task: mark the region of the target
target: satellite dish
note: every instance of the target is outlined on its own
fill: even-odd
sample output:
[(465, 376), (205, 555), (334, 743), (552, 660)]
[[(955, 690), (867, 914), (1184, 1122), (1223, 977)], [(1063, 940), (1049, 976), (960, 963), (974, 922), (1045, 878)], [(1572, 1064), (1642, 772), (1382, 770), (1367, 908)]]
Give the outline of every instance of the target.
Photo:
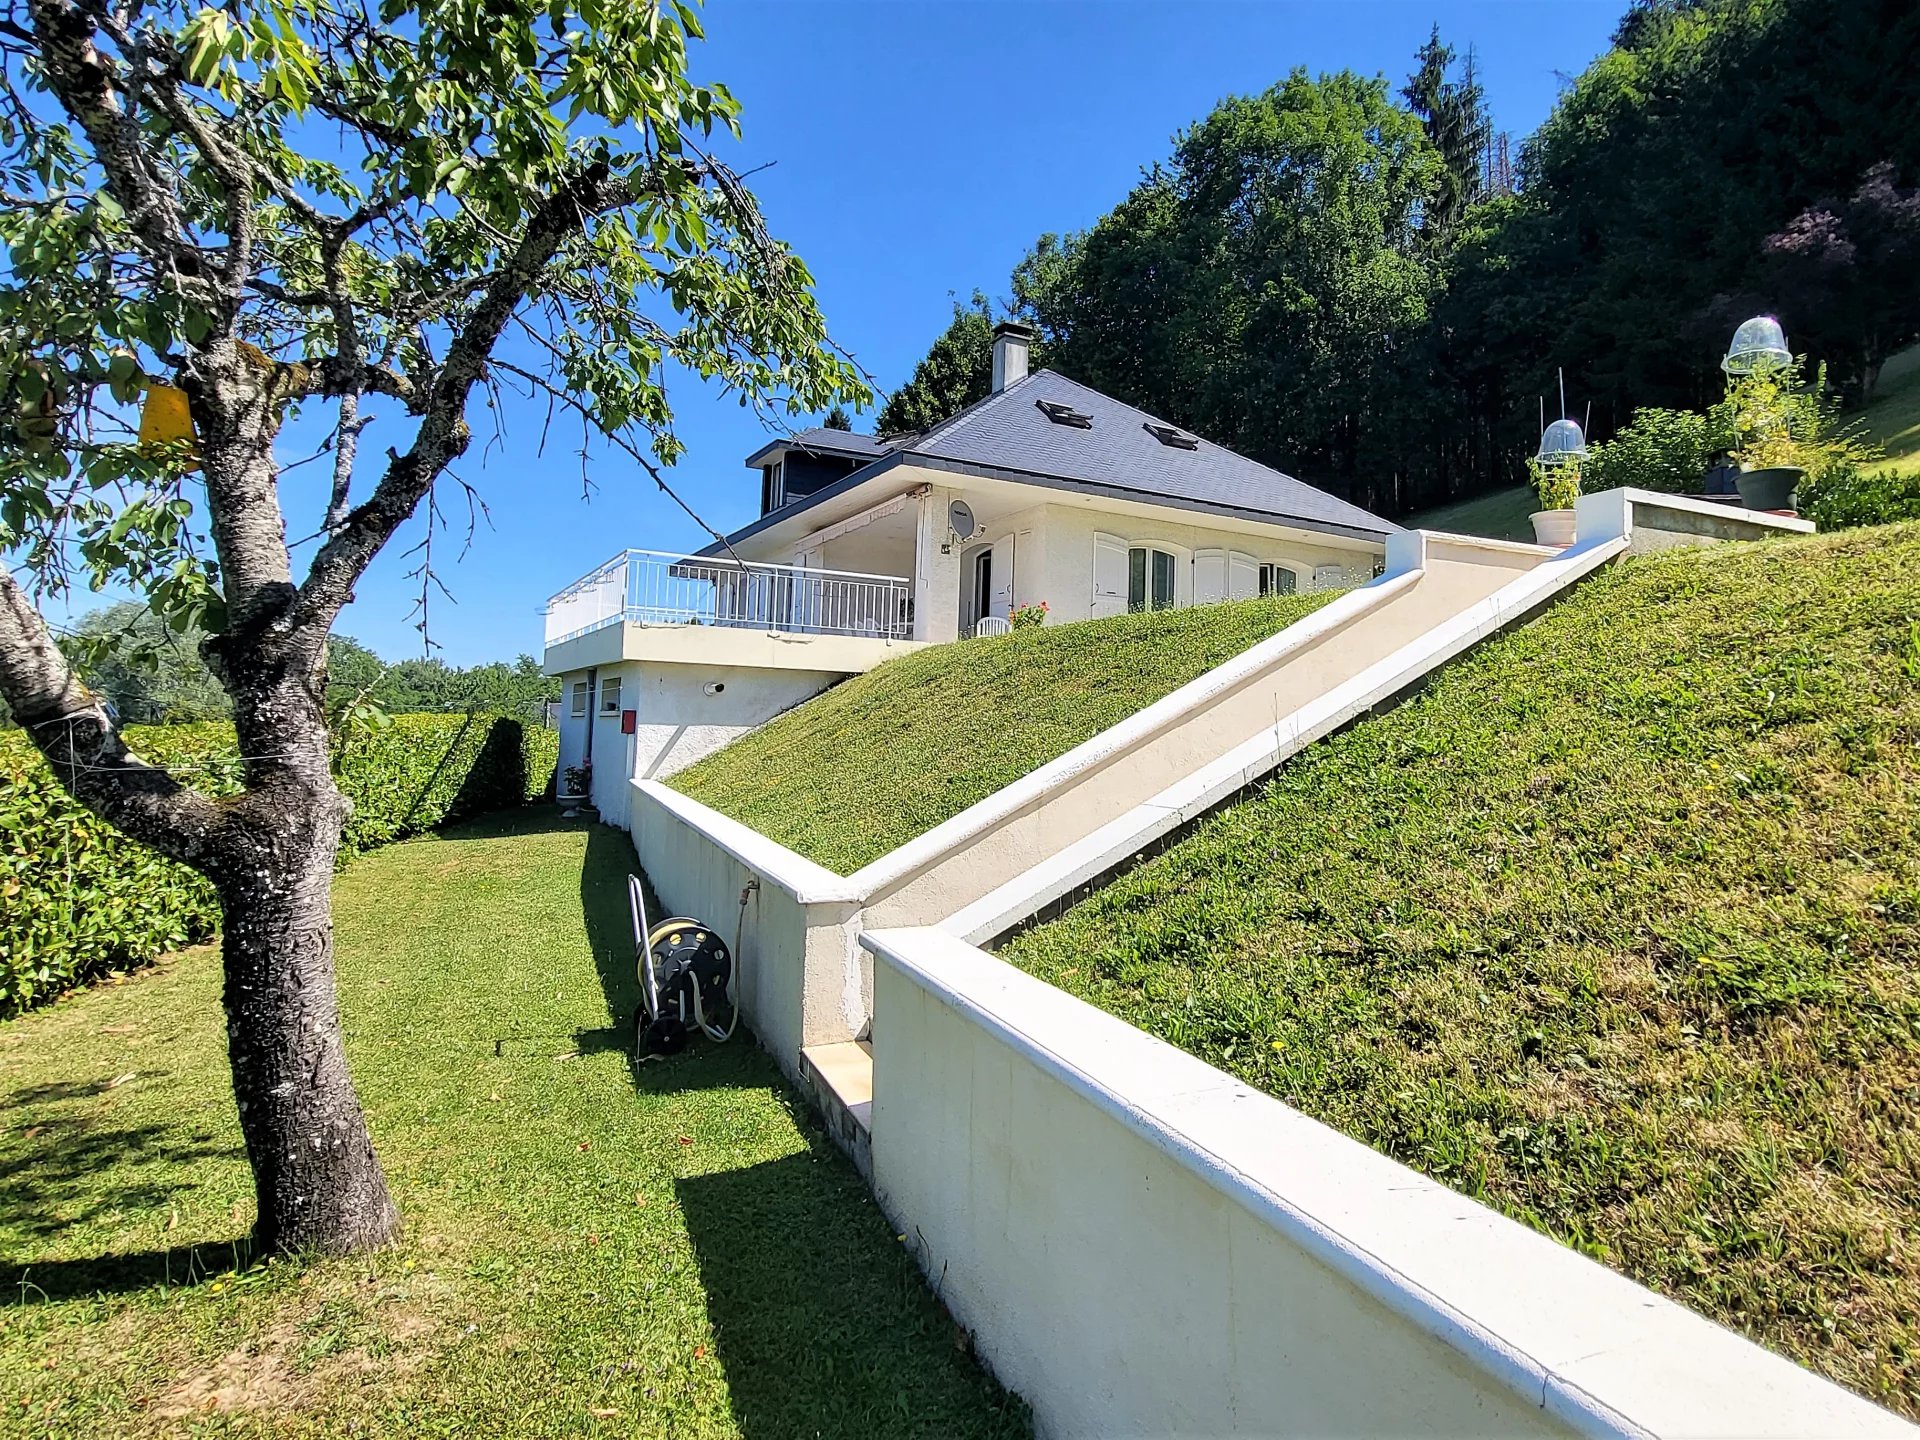
[(959, 539), (965, 540), (977, 531), (977, 523), (970, 507), (965, 501), (955, 500), (949, 506), (949, 521), (951, 529)]

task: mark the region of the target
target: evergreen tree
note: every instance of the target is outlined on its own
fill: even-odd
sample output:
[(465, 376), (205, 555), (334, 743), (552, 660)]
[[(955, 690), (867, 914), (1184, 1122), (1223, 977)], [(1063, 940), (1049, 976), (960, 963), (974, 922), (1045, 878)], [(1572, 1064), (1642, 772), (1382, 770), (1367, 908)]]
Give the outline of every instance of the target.
[(1485, 188), (1483, 165), (1493, 130), (1477, 75), (1477, 59), (1469, 48), (1457, 79), (1454, 75), (1455, 49), (1443, 43), (1436, 23), (1427, 42), (1416, 53), (1417, 67), (1400, 93), (1444, 162), (1444, 178), (1426, 208), (1425, 227), (1440, 237), (1451, 233), (1469, 205), (1480, 199)]

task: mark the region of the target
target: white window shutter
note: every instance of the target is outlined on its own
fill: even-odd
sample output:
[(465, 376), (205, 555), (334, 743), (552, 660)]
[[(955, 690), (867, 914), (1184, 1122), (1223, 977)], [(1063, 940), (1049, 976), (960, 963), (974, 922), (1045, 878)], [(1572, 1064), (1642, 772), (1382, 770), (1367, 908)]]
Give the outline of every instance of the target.
[(1259, 563), (1254, 556), (1241, 552), (1231, 552), (1228, 557), (1227, 595), (1231, 599), (1237, 600), (1255, 598), (1259, 592)]
[(1342, 588), (1348, 583), (1345, 567), (1337, 564), (1315, 566), (1313, 580), (1315, 590)]
[(1228, 592), (1228, 572), (1226, 551), (1218, 549), (1201, 549), (1193, 553), (1193, 604), (1213, 603), (1226, 599)]
[(1128, 574), (1128, 544), (1124, 539), (1097, 531), (1093, 538), (1092, 611), (1093, 616), (1121, 615), (1126, 609)]

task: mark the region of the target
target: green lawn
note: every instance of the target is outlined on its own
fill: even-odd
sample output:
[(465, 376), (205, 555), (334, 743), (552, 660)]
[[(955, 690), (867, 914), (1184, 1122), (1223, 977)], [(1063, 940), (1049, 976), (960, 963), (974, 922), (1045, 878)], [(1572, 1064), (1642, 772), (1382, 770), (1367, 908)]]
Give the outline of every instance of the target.
[(1632, 560), (1598, 577), (1546, 615), (1443, 672), (1420, 697), (1309, 751), (1257, 797), (1217, 814), (1169, 851), (1004, 950), (1011, 961), (1891, 1407), (1920, 1418), (1920, 524)]
[(1881, 373), (1873, 401), (1854, 418), (1860, 420), (1863, 433), (1880, 444), (1887, 453), (1887, 465), (1905, 474), (1920, 473), (1920, 347), (1915, 347), (1889, 359)]
[(1529, 515), (1540, 508), (1532, 487), (1523, 485), (1407, 515), (1400, 523), (1407, 529), (1427, 529), (1451, 533), (1527, 542), (1534, 542), (1535, 536)]
[(744, 1038), (632, 1075), (619, 1022), (634, 1006), (622, 878), (634, 862), (626, 836), (540, 809), (369, 854), (336, 880), (340, 963), (352, 1063), (408, 1229), (398, 1248), (359, 1260), (233, 1269), (252, 1203), (224, 1066), (217, 957), (203, 949), (0, 1026), (0, 1433), (82, 1437), (161, 1434), (311, 1436), (1024, 1436), (1025, 1414), (982, 1375), (850, 1168), (804, 1120), (769, 1059)]
[(672, 777), (672, 786), (830, 869), (848, 875), (1315, 610), (1336, 592), (1319, 592), (1043, 627), (919, 650), (854, 677)]

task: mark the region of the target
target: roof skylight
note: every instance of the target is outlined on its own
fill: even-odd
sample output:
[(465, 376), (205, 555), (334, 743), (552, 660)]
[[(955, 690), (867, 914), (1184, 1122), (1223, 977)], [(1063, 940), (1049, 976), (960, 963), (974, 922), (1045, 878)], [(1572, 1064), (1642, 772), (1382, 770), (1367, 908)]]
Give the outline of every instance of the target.
[(1142, 426), (1165, 446), (1187, 450), (1197, 450), (1199, 442), (1197, 437), (1174, 426), (1157, 421), (1145, 421)]
[(1064, 403), (1039, 398), (1034, 404), (1054, 423), (1084, 429), (1092, 429), (1092, 415), (1079, 411)]

